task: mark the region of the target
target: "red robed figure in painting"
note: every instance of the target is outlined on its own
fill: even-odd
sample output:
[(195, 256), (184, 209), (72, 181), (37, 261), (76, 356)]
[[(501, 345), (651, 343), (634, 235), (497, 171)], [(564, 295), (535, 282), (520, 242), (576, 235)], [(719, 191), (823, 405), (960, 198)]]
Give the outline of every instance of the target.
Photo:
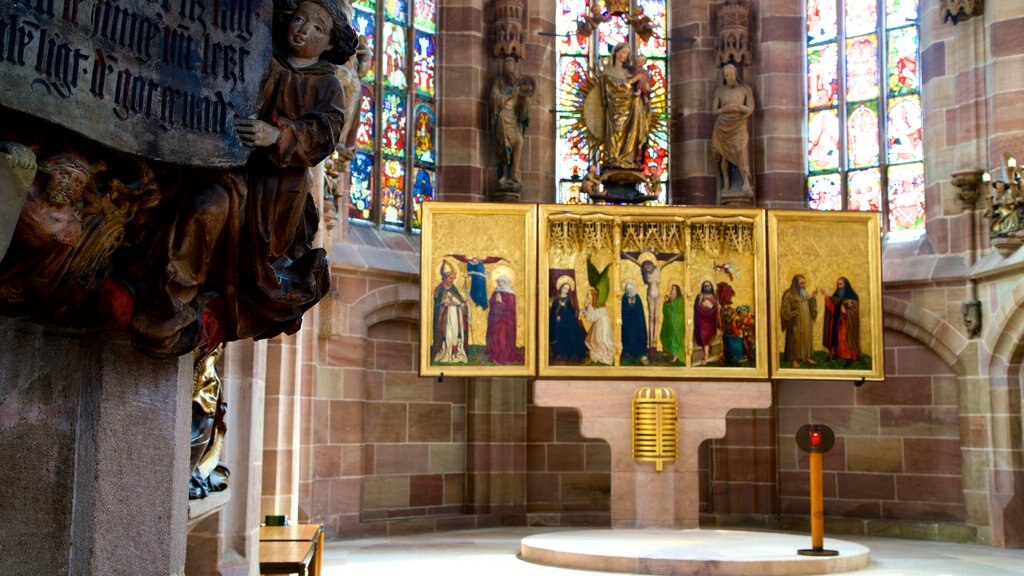
[(837, 282), (837, 289), (833, 294), (825, 299), (825, 310), (823, 344), (833, 357), (837, 357), (850, 361), (856, 361), (860, 355), (860, 342), (859, 299), (846, 277), (840, 277)]
[(488, 361), (502, 365), (523, 364), (523, 355), (516, 345), (517, 320), (516, 315), (516, 296), (509, 285), (509, 280), (507, 276), (503, 275), (498, 277), (495, 289), (489, 301), (489, 308), (486, 341), (486, 353)]

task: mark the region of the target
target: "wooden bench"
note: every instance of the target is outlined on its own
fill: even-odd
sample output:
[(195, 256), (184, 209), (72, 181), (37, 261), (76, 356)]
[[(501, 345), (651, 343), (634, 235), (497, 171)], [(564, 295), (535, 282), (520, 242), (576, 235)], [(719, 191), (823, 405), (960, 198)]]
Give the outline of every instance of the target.
[(297, 573), (303, 576), (320, 576), (322, 565), (323, 541), (323, 529), (321, 524), (301, 524), (293, 526), (261, 526), (260, 531), (260, 574), (290, 574)]

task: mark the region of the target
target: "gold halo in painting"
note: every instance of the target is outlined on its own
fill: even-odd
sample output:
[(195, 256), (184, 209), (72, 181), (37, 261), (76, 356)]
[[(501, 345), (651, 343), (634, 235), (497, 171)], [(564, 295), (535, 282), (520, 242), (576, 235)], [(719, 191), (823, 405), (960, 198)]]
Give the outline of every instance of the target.
[(652, 252), (648, 251), (643, 251), (637, 258), (637, 262), (641, 265), (646, 262), (651, 262), (657, 265), (657, 258)]
[(514, 271), (508, 266), (503, 265), (497, 267), (492, 270), (491, 275), (492, 280), (496, 285), (498, 278), (503, 276), (507, 277), (509, 282), (510, 288), (514, 281), (515, 275)]
[(563, 285), (568, 284), (571, 291), (575, 291), (576, 288), (574, 279), (566, 275), (558, 277), (556, 281), (556, 290), (560, 293)]

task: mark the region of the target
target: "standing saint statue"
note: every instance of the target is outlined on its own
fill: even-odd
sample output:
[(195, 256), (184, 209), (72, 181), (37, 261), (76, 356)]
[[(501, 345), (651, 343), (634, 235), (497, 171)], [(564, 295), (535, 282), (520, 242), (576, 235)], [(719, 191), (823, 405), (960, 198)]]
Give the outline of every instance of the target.
[(740, 80), (735, 65), (727, 64), (722, 69), (723, 83), (716, 91), (713, 98), (712, 108), (715, 119), (712, 136), (713, 157), (718, 165), (722, 198), (739, 196), (753, 200), (753, 189), (748, 156), (749, 137), (747, 123), (754, 110), (754, 100), (751, 88)]
[(635, 66), (627, 43), (618, 43), (611, 51), (608, 64), (602, 71), (600, 81), (604, 113), (603, 152), (601, 158), (602, 169), (643, 170), (650, 125), (649, 82), (645, 71)]
[(516, 69), (517, 63), (514, 57), (509, 56), (503, 60), (502, 73), (492, 84), (490, 99), (490, 118), (496, 153), (499, 185), (499, 190), (519, 192), (522, 188), (520, 166), (525, 130), (529, 123), (529, 112), (530, 100), (535, 90), (535, 82), (532, 77), (520, 78)]

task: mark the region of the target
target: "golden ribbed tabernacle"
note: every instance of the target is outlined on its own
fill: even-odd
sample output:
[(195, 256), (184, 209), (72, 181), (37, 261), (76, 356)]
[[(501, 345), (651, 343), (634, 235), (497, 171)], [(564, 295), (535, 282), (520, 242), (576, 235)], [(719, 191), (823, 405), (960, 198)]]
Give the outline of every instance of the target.
[(633, 394), (633, 459), (638, 462), (655, 462), (657, 471), (661, 473), (664, 461), (676, 461), (678, 457), (678, 428), (677, 421), (678, 409), (676, 395), (672, 389), (664, 387), (640, 387)]

